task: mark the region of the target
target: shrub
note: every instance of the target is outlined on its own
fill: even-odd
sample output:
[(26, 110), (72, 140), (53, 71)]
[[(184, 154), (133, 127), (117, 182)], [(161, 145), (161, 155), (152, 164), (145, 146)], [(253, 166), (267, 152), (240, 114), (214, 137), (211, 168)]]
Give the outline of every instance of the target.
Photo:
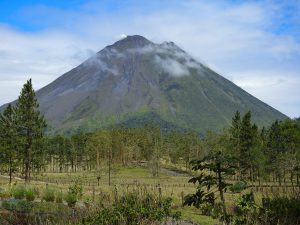
[(82, 193), (83, 191), (82, 186), (79, 182), (78, 180), (71, 186), (70, 186), (68, 191), (65, 196), (65, 200), (67, 203), (69, 207), (74, 207), (78, 199), (82, 197)]
[(25, 197), (27, 201), (34, 201), (35, 197), (35, 193), (34, 189), (29, 187), (29, 189), (28, 187), (25, 193)]
[(43, 195), (42, 199), (47, 202), (54, 202), (55, 200), (55, 191), (53, 189), (47, 188), (46, 188)]
[(233, 224), (239, 225), (242, 224), (254, 224), (257, 219), (258, 216), (257, 211), (258, 207), (255, 202), (254, 195), (252, 192), (251, 193), (242, 195), (242, 196), (237, 199), (234, 210), (235, 213), (232, 219)]
[(246, 182), (242, 181), (238, 181), (236, 182), (232, 185), (229, 187), (230, 191), (234, 193), (239, 193), (246, 189), (247, 185)]
[(261, 209), (261, 217), (267, 218), (266, 219), (266, 224), (282, 224), (280, 225), (289, 224), (299, 224), (300, 218), (300, 200), (298, 196), (291, 197), (287, 197), (275, 196), (277, 197), (269, 198), (264, 198), (263, 201), (263, 205)]
[(33, 203), (25, 200), (21, 200), (17, 202), (16, 207), (16, 211), (20, 212), (27, 213), (31, 212), (34, 205)]
[(170, 217), (176, 220), (180, 220), (181, 214), (177, 212), (173, 213), (171, 211), (171, 206), (172, 198), (160, 198), (153, 194), (145, 193), (139, 194), (137, 190), (137, 192), (127, 193), (121, 196), (117, 196), (114, 201), (113, 205), (99, 208), (95, 215), (89, 217), (85, 219), (85, 224), (113, 224), (111, 225), (126, 224), (134, 225), (141, 224), (152, 224), (155, 222), (160, 222), (164, 219)]
[(4, 208), (10, 211), (15, 211), (24, 213), (28, 213), (31, 212), (34, 206), (34, 204), (25, 200), (10, 200), (6, 201), (3, 201), (2, 206)]
[(83, 193), (82, 185), (78, 182), (80, 181), (76, 181), (75, 184), (74, 184), (70, 186), (69, 187), (69, 192), (75, 195), (77, 196), (75, 197), (81, 198), (82, 196), (82, 191)]
[(74, 207), (77, 201), (77, 197), (76, 194), (72, 193), (73, 192), (68, 191), (65, 196), (65, 200), (67, 203), (69, 207)]
[(26, 190), (25, 186), (21, 185), (16, 185), (18, 186), (14, 186), (12, 189), (12, 196), (16, 199), (23, 199), (25, 195)]
[(3, 201), (2, 203), (2, 207), (7, 210), (12, 211), (14, 211), (16, 207), (14, 203), (11, 201)]

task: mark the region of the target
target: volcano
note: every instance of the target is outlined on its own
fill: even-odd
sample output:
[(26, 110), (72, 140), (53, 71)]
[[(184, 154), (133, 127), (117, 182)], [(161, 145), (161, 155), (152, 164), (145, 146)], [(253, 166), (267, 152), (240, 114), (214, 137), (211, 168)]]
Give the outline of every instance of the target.
[(151, 123), (166, 128), (191, 129), (203, 133), (209, 130), (216, 131), (230, 125), (234, 113), (238, 110), (242, 113), (251, 110), (254, 122), (261, 126), (268, 125), (276, 120), (284, 120), (286, 116), (248, 93), (230, 81), (221, 76), (205, 65), (197, 61), (186, 52), (172, 42), (164, 42), (160, 44), (156, 44), (139, 35), (129, 36), (106, 47), (75, 68), (64, 74), (48, 85), (37, 91), (37, 95), (41, 111), (45, 116), (52, 131), (61, 132), (89, 131), (99, 128), (118, 125), (131, 126), (139, 126)]

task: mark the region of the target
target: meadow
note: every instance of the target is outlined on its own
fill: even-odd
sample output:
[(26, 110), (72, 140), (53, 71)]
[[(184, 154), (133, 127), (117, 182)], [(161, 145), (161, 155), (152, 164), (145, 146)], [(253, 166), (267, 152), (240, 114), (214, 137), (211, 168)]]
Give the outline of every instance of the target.
[[(194, 193), (196, 189), (196, 185), (187, 182), (195, 174), (191, 171), (181, 171), (170, 166), (161, 168), (158, 176), (154, 176), (147, 167), (135, 166), (127, 167), (115, 166), (111, 175), (111, 185), (108, 184), (108, 174), (103, 168), (102, 172), (96, 171), (64, 172), (47, 172), (35, 175), (32, 179), (30, 183), (26, 185), (24, 181), (18, 178), (13, 179), (12, 185), (8, 186), (8, 177), (1, 176), (0, 181), (0, 190), (4, 191), (22, 185), (38, 190), (34, 201), (38, 202), (43, 201), (43, 193), (48, 189), (52, 190), (56, 193), (67, 193), (70, 186), (74, 185), (79, 185), (82, 189), (82, 194), (76, 203), (76, 207), (80, 208), (84, 211), (89, 207), (100, 204), (111, 204), (118, 194), (121, 196), (125, 193), (137, 192), (150, 193), (161, 198), (171, 197), (172, 201), (171, 211), (180, 212), (181, 216), (180, 221), (186, 221), (196, 224), (207, 225), (220, 224), (219, 220), (203, 214), (200, 209), (189, 206), (183, 206), (185, 195)], [(299, 192), (298, 187), (289, 188), (287, 187), (281, 187), (271, 182), (263, 184), (249, 187), (238, 193), (227, 191), (225, 194), (226, 202), (229, 212), (233, 211), (235, 203), (244, 193), (254, 192), (255, 200), (260, 206), (263, 196), (287, 195), (291, 195), (295, 192)], [(58, 202), (53, 199), (53, 202), (49, 201), (49, 205), (45, 204), (43, 212), (50, 215), (62, 215), (66, 212), (65, 218), (71, 217), (72, 211), (68, 209), (66, 200)], [(8, 198), (13, 198), (9, 196), (2, 195), (2, 201)], [(2, 208), (1, 216), (9, 213)], [(69, 218), (70, 219), (63, 222), (67, 224), (73, 219)], [(82, 211), (78, 210), (78, 215), (74, 216), (81, 216)], [(65, 207), (64, 209), (60, 206), (62, 203)]]

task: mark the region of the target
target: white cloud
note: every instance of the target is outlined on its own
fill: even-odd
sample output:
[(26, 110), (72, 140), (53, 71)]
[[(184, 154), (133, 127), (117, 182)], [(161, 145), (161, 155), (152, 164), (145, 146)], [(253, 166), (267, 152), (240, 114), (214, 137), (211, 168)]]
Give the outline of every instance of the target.
[(160, 56), (156, 55), (155, 58), (155, 62), (159, 65), (160, 65), (163, 70), (168, 73), (174, 76), (178, 77), (186, 75), (190, 74), (189, 73), (189, 72), (185, 66), (179, 63), (177, 62), (179, 61), (173, 60), (174, 59), (168, 57), (166, 58), (161, 58)]
[(300, 96), (300, 79), (299, 74), (295, 74), (290, 71), (276, 71), (272, 70), (266, 71), (257, 71), (253, 70), (245, 73), (241, 73), (237, 74), (233, 73), (233, 82), (261, 100), (268, 103), (277, 109), (283, 112), (288, 112), (292, 117), (299, 115), (299, 110), (300, 100), (298, 96)]
[(120, 37), (122, 39), (127, 37), (127, 35), (125, 34), (121, 34)]
[[(0, 26), (0, 88), (0, 104), (16, 98), (19, 92), (19, 86), (13, 89), (9, 88), (9, 84), (22, 84), (27, 78), (32, 77), (36, 88), (41, 87), (78, 64), (94, 52), (99, 50), (120, 38), (120, 31), (126, 34), (140, 34), (157, 43), (165, 41), (173, 41), (182, 48), (193, 55), (197, 60), (201, 59), (218, 72), (274, 107), (291, 116), (300, 116), (300, 105), (295, 96), (298, 94), (300, 66), (300, 42), (297, 36), (292, 33), (273, 32), (273, 30), (280, 30), (285, 18), (282, 14), (283, 2), (263, 1), (246, 2), (234, 5), (225, 1), (185, 1), (174, 3), (161, 7), (157, 2), (153, 3), (152, 11), (142, 10), (130, 4), (123, 5), (122, 10), (110, 11), (105, 11), (99, 1), (94, 1), (87, 4), (80, 10), (72, 11), (42, 7), (25, 11), (30, 13), (28, 21), (47, 25), (46, 29), (35, 32), (23, 32), (14, 30), (6, 26)], [(177, 69), (179, 73), (183, 73), (185, 69), (171, 62), (168, 64)], [(294, 21), (299, 21), (299, 13), (292, 16)], [(189, 66), (196, 66), (191, 60)]]

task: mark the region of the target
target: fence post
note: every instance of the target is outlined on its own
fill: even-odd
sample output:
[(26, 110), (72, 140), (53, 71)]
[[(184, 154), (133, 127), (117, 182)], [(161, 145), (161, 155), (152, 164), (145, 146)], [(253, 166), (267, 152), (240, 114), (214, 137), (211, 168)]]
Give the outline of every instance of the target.
[(92, 197), (94, 203), (95, 199), (95, 186), (93, 184), (93, 199)]
[(159, 197), (159, 201), (161, 204), (162, 196), (162, 191), (159, 183), (158, 185)]

